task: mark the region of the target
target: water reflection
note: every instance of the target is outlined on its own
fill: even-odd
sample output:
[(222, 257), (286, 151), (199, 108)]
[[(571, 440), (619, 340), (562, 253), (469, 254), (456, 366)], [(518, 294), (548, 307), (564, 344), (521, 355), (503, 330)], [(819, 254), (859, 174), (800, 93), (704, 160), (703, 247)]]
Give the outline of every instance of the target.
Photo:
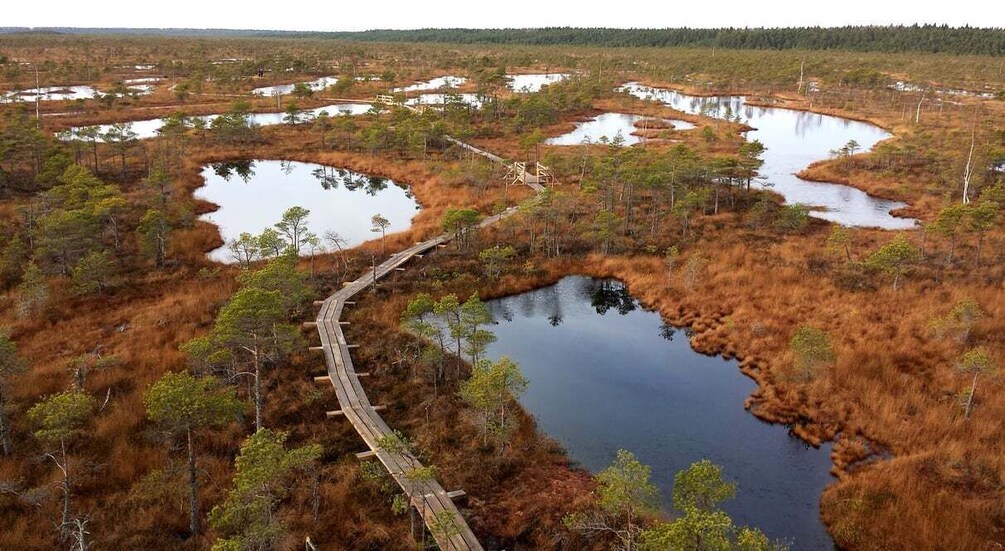
[[(355, 116), (367, 114), (372, 108), (372, 104), (366, 103), (341, 103), (305, 110), (301, 114), (301, 120), (306, 122), (315, 118), (324, 112), (331, 116)], [(147, 120), (133, 121), (126, 123), (139, 139), (148, 139), (158, 136), (166, 121), (163, 117)], [(249, 113), (246, 118), (249, 125), (260, 126), (268, 126), (284, 124), (285, 113)], [(190, 125), (192, 121), (199, 120), (205, 122), (207, 127), (219, 114), (195, 116), (185, 117)], [(112, 128), (113, 124), (97, 125), (99, 132), (102, 136)], [(70, 139), (82, 130), (90, 127), (72, 127), (70, 131)], [(99, 137), (96, 141), (103, 142), (103, 138)]]
[(678, 330), (677, 328), (671, 325), (667, 324), (662, 324), (659, 331), (660, 337), (669, 342), (672, 342)]
[(338, 189), (340, 185), (350, 191), (363, 190), (367, 195), (374, 196), (386, 189), (391, 181), (383, 177), (357, 173), (344, 169), (322, 165), (312, 170), (311, 174), (320, 182), (323, 189), (328, 190)]
[(580, 294), (585, 298), (589, 298), (591, 305), (599, 315), (604, 315), (613, 308), (619, 314), (623, 316), (637, 309), (638, 305), (635, 299), (628, 292), (623, 284), (610, 280), (603, 280), (583, 279)]
[(538, 92), (543, 86), (564, 80), (571, 75), (567, 73), (548, 73), (546, 74), (508, 74), (509, 84), (509, 88), (515, 92), (520, 93), (531, 93)]
[(328, 87), (337, 83), (338, 78), (333, 76), (329, 76), (316, 79), (312, 81), (255, 88), (251, 92), (252, 95), (268, 97), (291, 94), (298, 84), (306, 85), (306, 87), (312, 91), (324, 91)]
[(819, 497), (824, 487), (834, 480), (830, 475), (829, 444), (817, 450), (791, 436), (784, 426), (761, 423), (742, 406), (756, 384), (739, 372), (735, 361), (698, 354), (690, 346), (690, 335), (666, 324), (657, 313), (644, 310), (620, 282), (568, 276), (557, 284), (523, 294), (486, 302), (496, 321), (493, 331), (499, 339), (488, 347), (488, 357), (510, 356), (519, 363), (530, 384), (520, 402), (536, 419), (541, 430), (563, 444), (572, 458), (594, 473), (608, 466), (618, 449), (629, 449), (652, 468), (653, 479), (666, 500), (672, 495), (673, 475), (703, 457), (723, 466), (726, 476), (738, 484), (737, 497), (723, 506), (736, 522), (760, 527), (769, 537), (792, 539), (796, 550), (820, 550), (834, 547), (819, 519)]
[(246, 160), (215, 163), (210, 165), (215, 175), (221, 178), (225, 181), (230, 181), (232, 176), (237, 175), (243, 182), (248, 183), (255, 174), (254, 169), (254, 161)]
[[(642, 138), (633, 134), (637, 129), (637, 123), (648, 118), (643, 116), (621, 113), (603, 113), (588, 121), (578, 123), (573, 131), (566, 134), (548, 139), (545, 143), (549, 145), (560, 145), (564, 146), (588, 143), (609, 142), (617, 140), (623, 145), (627, 146), (642, 142)], [(694, 128), (693, 124), (680, 120), (661, 119), (656, 122), (672, 124), (675, 130), (686, 130)], [(641, 128), (645, 129), (644, 121)]]
[(420, 105), (441, 106), (449, 104), (462, 104), (469, 105), (476, 108), (480, 108), (482, 104), (481, 98), (477, 94), (467, 93), (449, 93), (445, 94), (439, 93), (427, 93), (406, 100), (405, 103), (413, 106)]
[[(375, 237), (371, 229), (371, 216), (379, 213), (390, 221), (387, 234), (407, 229), (419, 207), (408, 189), (384, 177), (362, 174), (341, 168), (301, 162), (264, 160), (242, 160), (216, 163), (206, 166), (202, 173), (206, 184), (195, 192), (196, 197), (219, 205), (219, 209), (199, 218), (218, 226), (225, 242), (235, 239), (242, 233), (257, 235), (278, 221), (287, 208), (301, 206), (309, 209), (308, 230), (319, 237), (330, 231), (337, 232), (351, 247)], [(209, 253), (211, 259), (222, 262), (234, 261), (226, 246)]]
[(391, 92), (400, 93), (405, 93), (419, 91), (437, 90), (443, 88), (455, 88), (467, 82), (467, 78), (448, 75), (431, 79), (427, 81), (420, 82), (404, 87), (393, 88)]
[(894, 217), (889, 212), (906, 204), (874, 197), (858, 189), (834, 183), (805, 181), (795, 175), (814, 162), (827, 158), (832, 150), (838, 149), (851, 140), (857, 141), (863, 151), (892, 135), (875, 125), (833, 116), (781, 108), (748, 106), (744, 97), (701, 97), (691, 96), (672, 90), (656, 88), (628, 82), (622, 89), (639, 98), (655, 100), (684, 112), (745, 123), (755, 128), (747, 134), (748, 139), (761, 141), (766, 147), (760, 172), (776, 192), (784, 196), (788, 203), (799, 203), (824, 208), (810, 212), (812, 216), (850, 226), (877, 227), (887, 229), (909, 229), (914, 227), (914, 219)]
[(801, 111), (797, 113), (795, 123), (795, 135), (804, 138), (819, 130), (823, 125), (823, 115)]
[[(73, 86), (56, 86), (18, 90), (0, 93), (0, 103), (8, 103), (21, 102), (32, 103), (36, 101), (64, 101), (93, 99), (107, 94), (91, 86), (85, 85), (77, 85)], [(132, 84), (128, 81), (123, 82), (127, 90), (113, 94), (118, 97), (126, 95), (147, 95), (153, 91), (153, 86), (146, 84), (139, 84), (139, 81), (153, 82), (148, 79), (135, 79)]]

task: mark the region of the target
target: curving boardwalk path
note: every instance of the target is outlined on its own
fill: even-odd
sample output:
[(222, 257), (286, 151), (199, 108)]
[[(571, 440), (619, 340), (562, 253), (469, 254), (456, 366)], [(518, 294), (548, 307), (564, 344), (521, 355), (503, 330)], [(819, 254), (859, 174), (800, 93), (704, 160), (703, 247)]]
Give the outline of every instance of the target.
[[(334, 386), (341, 411), (329, 412), (329, 416), (341, 415), (346, 417), (363, 439), (371, 451), (356, 455), (361, 458), (376, 457), (408, 495), (411, 484), (407, 477), (408, 471), (422, 465), (411, 452), (389, 452), (380, 448), (378, 442), (382, 437), (392, 434), (392, 430), (377, 412), (377, 408), (370, 402), (354, 368), (349, 347), (341, 327), (340, 319), (344, 308), (354, 296), (365, 290), (368, 286), (398, 269), (413, 258), (448, 242), (454, 236), (443, 234), (397, 253), (376, 267), (375, 272), (368, 272), (344, 287), (323, 301), (315, 323), (321, 339), (321, 349), (324, 353), (328, 376)], [(435, 480), (423, 483), (412, 492), (411, 504), (419, 511), (441, 549), (448, 550), (482, 550), (481, 546), (451, 499), (451, 495)], [(515, 213), (517, 209), (513, 207), (501, 213), (484, 219), (478, 227), (488, 226)], [(442, 527), (442, 518), (448, 514), (453, 516), (453, 525), (449, 530), (435, 529), (437, 523)], [(545, 189), (538, 184), (528, 184), (539, 193)]]
[(445, 135), (444, 138), (451, 143), (469, 151), (485, 157), (495, 162), (502, 164), (509, 164), (506, 160), (496, 155), (478, 148), (472, 145), (459, 140), (448, 135)]

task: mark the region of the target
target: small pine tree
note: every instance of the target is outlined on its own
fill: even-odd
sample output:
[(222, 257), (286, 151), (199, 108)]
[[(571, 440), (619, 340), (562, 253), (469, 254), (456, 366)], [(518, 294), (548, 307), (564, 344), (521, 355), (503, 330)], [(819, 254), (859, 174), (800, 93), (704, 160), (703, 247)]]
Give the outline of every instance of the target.
[(827, 333), (817, 328), (808, 325), (804, 325), (796, 331), (790, 342), (790, 347), (795, 357), (795, 379), (805, 382), (812, 380), (826, 367), (835, 361), (835, 354)]
[(18, 312), (21, 317), (27, 317), (37, 312), (44, 307), (48, 299), (49, 293), (47, 284), (44, 276), (35, 262), (31, 261), (26, 268), (22, 276), (22, 281), (18, 288)]
[(102, 292), (109, 287), (115, 266), (113, 258), (107, 251), (90, 251), (78, 261), (72, 270), (72, 281), (75, 292), (79, 295), (88, 295)]

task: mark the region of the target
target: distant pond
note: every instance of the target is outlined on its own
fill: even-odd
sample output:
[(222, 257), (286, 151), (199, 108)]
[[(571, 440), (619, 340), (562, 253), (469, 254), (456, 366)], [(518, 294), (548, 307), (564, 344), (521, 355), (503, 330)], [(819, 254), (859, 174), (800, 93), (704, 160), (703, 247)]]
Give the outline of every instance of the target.
[[(576, 128), (567, 134), (548, 139), (545, 143), (549, 145), (560, 145), (564, 146), (579, 145), (586, 143), (598, 143), (604, 138), (611, 142), (619, 134), (623, 140), (623, 145), (633, 145), (641, 142), (642, 138), (633, 134), (637, 129), (635, 124), (647, 118), (639, 115), (609, 112), (601, 114), (588, 121), (577, 123)], [(693, 129), (694, 125), (686, 121), (678, 120), (658, 119), (662, 122), (671, 124), (675, 130), (686, 130)]]
[(915, 228), (915, 219), (892, 216), (891, 210), (905, 207), (904, 203), (876, 197), (854, 187), (830, 182), (813, 182), (801, 179), (795, 175), (815, 162), (827, 159), (831, 152), (854, 140), (862, 151), (867, 151), (880, 141), (892, 136), (877, 125), (834, 116), (777, 107), (750, 106), (744, 96), (723, 96), (701, 97), (688, 95), (675, 90), (652, 87), (630, 81), (620, 89), (642, 99), (650, 99), (686, 113), (722, 119), (739, 119), (755, 129), (746, 134), (748, 139), (761, 141), (766, 149), (762, 157), (764, 163), (758, 172), (772, 186), (771, 190), (783, 196), (789, 204), (799, 203), (824, 209), (811, 211), (812, 216), (849, 226), (874, 227), (894, 230)]
[[(301, 118), (308, 119), (317, 117), (320, 113), (324, 112), (331, 116), (357, 116), (369, 113), (372, 107), (370, 103), (341, 103), (303, 110), (301, 114)], [(154, 119), (140, 120), (123, 123), (127, 128), (136, 134), (135, 139), (150, 139), (158, 136), (166, 121), (163, 117)], [(285, 112), (273, 112), (269, 113), (250, 113), (245, 116), (249, 125), (261, 127), (284, 124)], [(80, 131), (90, 127), (72, 127), (67, 133), (58, 135), (63, 139), (71, 139), (79, 135)], [(201, 119), (208, 125), (220, 115), (214, 114), (188, 117), (192, 119)], [(96, 125), (101, 137), (113, 128), (113, 124)], [(96, 141), (101, 142), (105, 140), (99, 136)]]

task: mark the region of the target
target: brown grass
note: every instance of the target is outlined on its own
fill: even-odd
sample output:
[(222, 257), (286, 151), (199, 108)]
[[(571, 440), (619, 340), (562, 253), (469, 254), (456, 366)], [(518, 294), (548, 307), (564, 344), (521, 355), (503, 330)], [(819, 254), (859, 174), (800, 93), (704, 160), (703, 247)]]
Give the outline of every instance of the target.
[[(71, 298), (66, 282), (57, 282), (51, 307), (42, 316), (18, 321), (9, 308), (2, 318), (11, 329), (32, 369), (18, 380), (11, 404), (19, 450), (15, 458), (0, 458), (0, 479), (21, 481), (24, 488), (48, 485), (52, 496), (37, 510), (12, 497), (0, 499), (0, 511), (7, 520), (0, 536), (1, 548), (46, 549), (55, 545), (55, 531), (47, 528), (57, 517), (55, 478), (49, 464), (37, 459), (41, 452), (22, 413), (41, 396), (62, 390), (71, 382), (67, 362), (100, 346), (103, 355), (119, 357), (121, 364), (88, 376), (87, 389), (101, 399), (110, 391), (109, 404), (97, 417), (73, 453), (83, 465), (74, 486), (74, 510), (87, 515), (95, 543), (112, 548), (161, 547), (207, 548), (212, 533), (196, 541), (186, 540), (185, 482), (180, 470), (178, 449), (171, 453), (146, 420), (142, 397), (146, 388), (166, 371), (184, 369), (185, 361), (177, 345), (209, 331), (217, 310), (235, 290), (235, 268), (223, 267), (217, 274), (199, 274), (198, 267), (211, 265), (202, 255), (222, 243), (215, 226), (199, 222), (174, 234), (170, 257), (180, 266), (165, 272), (148, 272), (143, 264), (131, 265), (115, 289), (103, 296), (86, 299)], [(293, 433), (292, 442), (319, 441), (325, 446), (327, 466), (321, 517), (316, 525), (311, 521), (309, 503), (302, 491), (295, 496), (293, 509), (285, 510), (293, 542), (307, 534), (327, 548), (367, 549), (408, 547), (407, 519), (390, 514), (390, 496), (358, 481), (358, 466), (351, 454), (363, 445), (349, 425), (325, 422), (323, 411), (338, 408), (332, 391), (307, 401), (319, 388), (308, 375), (317, 368), (317, 358), (299, 356), (269, 376), (270, 397), (266, 417), (270, 425)], [(438, 165), (389, 157), (305, 150), (301, 131), (284, 128), (268, 128), (265, 144), (235, 149), (197, 143), (190, 148), (173, 195), (186, 198), (203, 183), (199, 174), (204, 164), (221, 160), (268, 158), (319, 162), (386, 177), (409, 186), (422, 207), (409, 230), (386, 237), (389, 250), (399, 249), (440, 232), (439, 223), (445, 208), (470, 205), (487, 211), (500, 197), (499, 187), (481, 194), (445, 175), (443, 169), (459, 162), (446, 159)], [(497, 487), (485, 478), (486, 472), (469, 468), (466, 450), (481, 443), (473, 426), (460, 435), (451, 433), (450, 420), (458, 415), (460, 403), (444, 398), (443, 414), (432, 428), (421, 432), (423, 445), (443, 449), (438, 431), (458, 439), (461, 446), (438, 461), (445, 482), (469, 490), (479, 535), (504, 541), (530, 541), (525, 527), (498, 522), (521, 506), (528, 491), (553, 478), (510, 465), (512, 475), (528, 481), (507, 485), (509, 498), (496, 499)], [(204, 514), (228, 489), (234, 455), (248, 429), (236, 426), (217, 435), (202, 437), (204, 452), (200, 458)], [(519, 453), (517, 465), (541, 464), (540, 470), (572, 477), (563, 502), (585, 493), (575, 489), (590, 482), (587, 476), (566, 471), (564, 457), (550, 446), (539, 444), (530, 420), (525, 417), (519, 441), (530, 450)], [(418, 404), (409, 395), (411, 385), (393, 379), (377, 383), (395, 398), (389, 403)], [(422, 414), (399, 405), (390, 417), (392, 425), (407, 428)], [(370, 261), (360, 252), (379, 247), (376, 239), (350, 252), (353, 275)], [(161, 469), (168, 469), (164, 483), (146, 484), (141, 481)], [(195, 213), (212, 211), (216, 205), (195, 201)], [(322, 280), (317, 283), (327, 290), (338, 286), (338, 280)], [(527, 190), (510, 190), (511, 199), (528, 195)], [(334, 264), (334, 258), (320, 259), (323, 269)], [(553, 513), (551, 527), (560, 521), (561, 512)]]
[[(470, 492), (469, 518), (480, 537), (505, 547), (583, 546), (558, 526), (562, 513), (588, 502), (592, 482), (534, 430), (531, 420), (523, 415), (513, 448), (499, 459), (483, 448), (474, 427), (462, 420), (459, 401), (447, 392), (433, 405), (430, 422), (423, 421), (429, 384), (416, 384), (391, 364), (393, 351), (409, 339), (395, 328), (398, 315), (412, 293), (426, 289), (429, 266), (447, 266), (467, 274), (452, 285), (459, 292), (479, 291), (486, 298), (530, 289), (571, 273), (620, 278), (646, 306), (658, 309), (669, 323), (693, 327), (695, 349), (740, 358), (740, 368), (759, 384), (748, 404), (759, 418), (793, 424), (796, 434), (812, 443), (837, 438), (832, 457), (839, 480), (821, 496), (822, 516), (840, 546), (857, 549), (998, 549), (1005, 541), (1005, 463), (1001, 423), (1005, 410), (1000, 383), (985, 384), (975, 418), (964, 423), (953, 399), (963, 383), (952, 366), (963, 347), (957, 342), (933, 339), (928, 323), (965, 295), (978, 299), (990, 316), (972, 335), (1001, 358), (1005, 335), (1001, 231), (989, 238), (985, 268), (921, 269), (896, 293), (881, 279), (875, 292), (851, 293), (836, 283), (837, 262), (822, 251), (829, 226), (815, 220), (805, 234), (781, 237), (749, 228), (728, 214), (698, 221), (700, 240), (685, 253), (709, 258), (702, 277), (692, 286), (666, 272), (661, 260), (634, 250), (611, 256), (582, 254), (559, 260), (533, 259), (542, 271), (532, 275), (512, 271), (497, 283), (478, 278), (474, 261), (438, 252), (411, 273), (383, 284), (379, 296), (351, 312), (352, 336), (381, 344), (359, 350), (358, 367), (375, 371), (370, 398), (388, 404), (387, 421), (411, 434), (430, 461), (440, 467), (443, 484)], [(165, 371), (184, 368), (178, 344), (208, 330), (216, 310), (234, 290), (233, 269), (224, 267), (217, 275), (197, 274), (205, 252), (221, 244), (216, 229), (201, 223), (176, 233), (171, 256), (180, 263), (165, 273), (130, 264), (121, 284), (107, 295), (88, 299), (67, 298), (66, 282), (56, 282), (54, 305), (42, 317), (15, 321), (10, 307), (0, 314), (33, 367), (16, 384), (12, 402), (19, 456), (0, 459), (0, 480), (22, 480), (27, 488), (51, 484), (55, 475), (31, 437), (22, 413), (40, 396), (67, 387), (66, 362), (101, 345), (104, 354), (120, 356), (123, 364), (91, 375), (86, 387), (101, 398), (110, 390), (111, 400), (74, 452), (83, 462), (75, 490), (76, 508), (92, 517), (91, 531), (101, 548), (206, 548), (211, 537), (185, 542), (184, 485), (172, 454), (143, 419), (142, 391)], [(304, 354), (270, 375), (269, 422), (292, 432), (294, 442), (317, 440), (325, 446), (327, 464), (321, 520), (314, 526), (302, 492), (283, 513), (291, 527), (291, 546), (308, 533), (327, 547), (353, 549), (401, 548), (408, 545), (407, 519), (391, 516), (387, 495), (373, 485), (359, 483), (359, 467), (351, 456), (362, 444), (348, 425), (323, 421), (322, 412), (336, 405), (330, 392), (313, 399), (318, 360)], [(332, 164), (410, 184), (422, 208), (409, 231), (387, 237), (391, 251), (439, 232), (439, 218), (447, 207), (474, 206), (487, 210), (499, 197), (498, 188), (481, 195), (443, 173), (463, 162), (439, 158), (436, 163), (340, 152), (312, 151), (312, 133), (278, 126), (265, 131), (266, 144), (230, 149), (195, 142), (176, 185), (185, 197), (201, 184), (199, 167), (214, 160), (277, 158)], [(786, 94), (784, 106), (870, 120), (915, 143), (966, 127), (965, 112), (926, 113), (927, 136), (910, 128), (896, 104), (869, 102), (811, 106)], [(828, 162), (813, 166), (805, 176), (841, 181), (880, 195), (912, 201), (912, 214), (930, 219), (941, 203), (921, 183), (879, 174), (857, 160), (847, 169)], [(6, 495), (0, 499), (0, 548), (52, 549), (56, 506), (50, 499), (38, 510)], [(829, 331), (839, 357), (834, 368), (809, 384), (795, 384), (785, 376), (792, 359), (787, 345), (794, 329), (805, 322)], [(229, 485), (233, 458), (246, 427), (238, 426), (203, 440), (204, 505), (217, 502)], [(177, 106), (160, 92), (120, 110), (87, 112), (46, 124), (59, 125), (124, 119)], [(686, 117), (629, 100), (601, 100), (593, 107), (654, 116)], [(854, 252), (858, 258), (890, 237), (885, 232), (857, 230)], [(478, 142), (508, 157), (524, 156), (511, 137)], [(729, 152), (737, 142), (731, 139), (704, 146), (696, 138), (683, 137), (703, 153)], [(234, 98), (178, 106), (196, 114), (218, 111)], [(166, 468), (168, 484), (141, 484), (142, 478)], [(566, 131), (579, 113), (545, 130), (550, 135)], [(354, 275), (366, 264), (362, 253), (352, 253)], [(317, 283), (323, 292), (341, 283), (328, 276)], [(426, 66), (408, 76), (442, 74)], [(214, 207), (201, 202), (197, 213)], [(961, 254), (974, 254), (968, 242)], [(516, 188), (511, 198), (529, 193)]]
[[(1003, 329), (1000, 319), (1005, 298), (1000, 266), (981, 276), (956, 273), (953, 288), (918, 280), (895, 293), (885, 281), (876, 293), (850, 293), (837, 287), (829, 274), (811, 274), (807, 268), (808, 260), (822, 256), (826, 232), (822, 224), (807, 236), (755, 247), (718, 231), (714, 247), (699, 247), (691, 254), (703, 254), (711, 261), (693, 289), (668, 274), (660, 259), (635, 255), (615, 258), (595, 256), (579, 261), (561, 261), (546, 266), (551, 274), (573, 273), (622, 279), (645, 306), (658, 309), (669, 323), (694, 329), (693, 347), (700, 352), (738, 357), (741, 369), (760, 385), (748, 404), (756, 415), (770, 421), (792, 423), (797, 434), (811, 443), (838, 438), (832, 457), (839, 480), (822, 497), (822, 514), (839, 546), (868, 549), (983, 549), (1005, 540), (1004, 460), (995, 450), (1005, 443), (999, 420), (1005, 411), (999, 383), (985, 383), (979, 415), (965, 423), (954, 397), (965, 383), (953, 366), (962, 349), (960, 343), (934, 339), (928, 325), (965, 295), (977, 298), (990, 317), (973, 338), (1001, 354)], [(795, 329), (804, 322), (827, 330), (835, 341), (839, 362), (824, 375), (806, 386), (788, 381), (784, 372), (792, 362), (787, 342)], [(885, 451), (896, 459), (865, 465), (858, 463), (873, 451)], [(883, 239), (878, 232), (870, 232), (869, 241)]]

